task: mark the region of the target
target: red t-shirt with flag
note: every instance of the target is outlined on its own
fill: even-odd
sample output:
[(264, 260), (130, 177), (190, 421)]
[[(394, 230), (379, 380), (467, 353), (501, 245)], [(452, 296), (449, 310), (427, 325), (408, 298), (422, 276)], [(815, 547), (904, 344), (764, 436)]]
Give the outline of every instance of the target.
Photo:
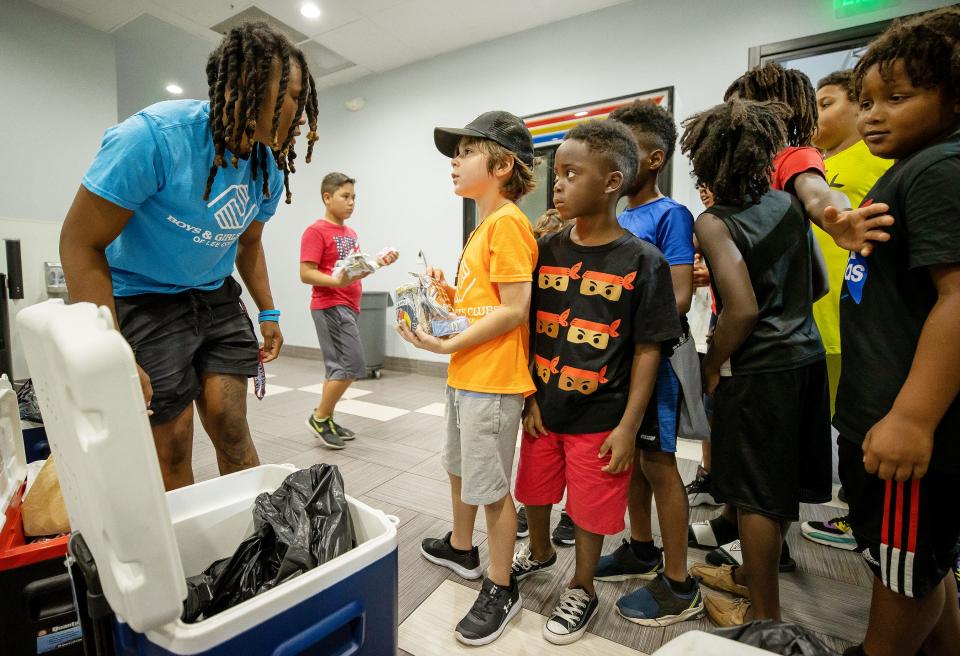
[[(320, 272), (330, 275), (337, 260), (344, 258), (351, 253), (359, 250), (357, 233), (345, 225), (337, 225), (324, 219), (319, 219), (307, 228), (302, 235), (301, 242), (300, 262), (311, 262), (316, 263)], [(311, 310), (324, 309), (337, 306), (347, 306), (359, 313), (362, 287), (359, 280), (342, 288), (312, 286)]]
[(773, 161), (774, 171), (771, 183), (773, 189), (793, 193), (793, 189), (788, 189), (796, 176), (809, 171), (819, 173), (821, 177), (826, 177), (823, 158), (819, 150), (812, 147), (798, 147), (792, 146), (783, 149), (777, 153)]

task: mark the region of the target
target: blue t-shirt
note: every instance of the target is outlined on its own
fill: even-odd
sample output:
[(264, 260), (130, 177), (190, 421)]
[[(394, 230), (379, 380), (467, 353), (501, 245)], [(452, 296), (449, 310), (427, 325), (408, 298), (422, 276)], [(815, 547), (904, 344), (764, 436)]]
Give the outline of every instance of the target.
[(172, 294), (191, 289), (210, 291), (219, 288), (234, 269), (238, 239), (252, 220), (266, 222), (275, 212), (283, 190), (283, 177), (271, 155), (268, 159), (270, 198), (264, 198), (261, 170), (255, 182), (250, 161), (241, 159), (233, 169), (229, 150), (224, 156), (228, 164), (216, 174), (208, 201), (202, 199), (215, 152), (209, 124), (209, 103), (195, 100), (178, 100), (155, 103), (106, 131), (99, 150), (81, 183), (92, 193), (133, 212), (126, 226), (106, 250), (116, 297), (150, 293)]
[(691, 213), (686, 207), (669, 197), (662, 197), (637, 207), (628, 209), (621, 213), (618, 220), (622, 227), (641, 239), (656, 246), (661, 252), (671, 266), (682, 265), (692, 265), (694, 261), (693, 230), (694, 219)]

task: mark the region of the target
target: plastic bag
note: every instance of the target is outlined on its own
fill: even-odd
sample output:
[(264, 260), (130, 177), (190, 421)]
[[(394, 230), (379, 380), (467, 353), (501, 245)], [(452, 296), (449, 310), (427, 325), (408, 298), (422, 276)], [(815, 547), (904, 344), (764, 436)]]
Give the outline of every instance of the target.
[(415, 283), (401, 286), (396, 289), (398, 300), (397, 321), (404, 324), (413, 331), (422, 326), (427, 333), (439, 337), (453, 335), (464, 331), (469, 325), (467, 318), (454, 314), (452, 304), (446, 292), (438, 282), (426, 274), (412, 274), (417, 279)]
[(275, 492), (259, 494), (254, 505), (254, 533), (240, 544), (233, 556), (214, 562), (204, 573), (187, 579), (188, 594), (184, 602), (183, 621), (190, 622), (219, 613), (316, 567), (356, 547), (356, 539), (340, 473), (336, 465), (318, 464), (290, 474)]
[(376, 271), (378, 267), (376, 260), (364, 253), (354, 252), (336, 262), (330, 274), (336, 278), (344, 271), (349, 279), (354, 279), (368, 273), (372, 273)]
[(739, 626), (714, 630), (714, 634), (731, 640), (763, 649), (784, 656), (835, 656), (834, 652), (829, 648), (811, 631), (801, 626), (769, 620), (758, 620)]
[(20, 418), (24, 420), (42, 424), (43, 422), (32, 381), (32, 379), (27, 379), (16, 391), (17, 396)]

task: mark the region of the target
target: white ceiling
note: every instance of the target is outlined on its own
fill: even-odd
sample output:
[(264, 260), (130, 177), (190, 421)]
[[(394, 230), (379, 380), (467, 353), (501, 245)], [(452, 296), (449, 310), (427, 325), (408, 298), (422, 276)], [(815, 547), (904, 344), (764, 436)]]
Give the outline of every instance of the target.
[(254, 5), (356, 64), (352, 67), (328, 75), (318, 80), (318, 85), (328, 87), (468, 46), (622, 3), (627, 0), (314, 0), (322, 12), (319, 19), (307, 19), (300, 14), (301, 0), (101, 0), (31, 0), (37, 5), (67, 15), (101, 31), (112, 32), (145, 12), (214, 43), (221, 37), (208, 28)]

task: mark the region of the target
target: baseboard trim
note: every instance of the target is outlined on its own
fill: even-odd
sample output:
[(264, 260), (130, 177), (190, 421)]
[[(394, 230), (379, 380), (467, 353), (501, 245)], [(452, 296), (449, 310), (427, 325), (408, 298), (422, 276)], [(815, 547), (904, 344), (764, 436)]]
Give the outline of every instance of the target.
[[(386, 370), (445, 378), (447, 377), (448, 364), (444, 362), (437, 362), (408, 358), (386, 356), (382, 367)], [(288, 345), (284, 345), (281, 352), (283, 356), (319, 361), (323, 360), (321, 348), (315, 347)]]

